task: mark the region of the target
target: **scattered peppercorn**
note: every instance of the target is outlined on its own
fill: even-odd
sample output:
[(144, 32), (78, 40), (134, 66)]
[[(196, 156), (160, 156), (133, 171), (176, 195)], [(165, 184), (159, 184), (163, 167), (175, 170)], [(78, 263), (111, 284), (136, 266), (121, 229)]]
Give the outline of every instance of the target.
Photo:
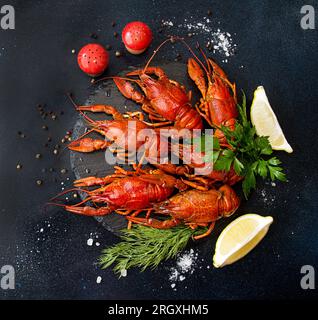
[(17, 164), (16, 169), (17, 167), (17, 171), (18, 170), (22, 169), (22, 165), (21, 164)]
[(73, 198), (77, 198), (78, 197), (77, 193), (74, 193), (73, 196)]
[(112, 46), (108, 44), (105, 46), (106, 50), (108, 50), (108, 51), (112, 49)]
[(51, 116), (52, 120), (56, 120), (57, 116), (54, 114)]
[(192, 33), (187, 33), (189, 34), (186, 36), (191, 37), (194, 35)]
[(54, 148), (57, 149), (61, 148), (60, 147), (57, 143)]
[(38, 153), (35, 155), (36, 159), (39, 159), (43, 156), (39, 153)]
[(121, 56), (121, 52), (120, 51), (116, 51), (115, 53), (116, 57), (120, 57)]
[(90, 36), (92, 39), (97, 39), (98, 37), (96, 33), (91, 33)]
[(56, 156), (58, 154), (58, 150), (56, 149), (54, 149), (53, 152)]
[(48, 127), (45, 125), (43, 125), (42, 128), (44, 130), (48, 130)]
[(49, 136), (47, 139), (48, 142), (51, 142), (52, 140), (51, 136), (50, 138)]
[(73, 54), (75, 54), (76, 50), (75, 52), (75, 49), (72, 49), (71, 52)]
[(64, 138), (62, 138), (61, 141), (61, 143), (65, 143), (66, 139)]
[(113, 34), (116, 39), (118, 37), (118, 33), (116, 32), (113, 33)]
[(49, 168), (49, 172), (54, 172), (54, 168), (50, 167), (52, 168)]
[(70, 137), (69, 136), (68, 141), (72, 141), (72, 137)]
[(211, 16), (212, 15), (212, 11), (210, 10), (208, 10), (207, 13), (208, 16)]
[(63, 168), (63, 170), (62, 168), (60, 172), (63, 174), (65, 174), (67, 171), (67, 169)]
[(43, 181), (41, 180), (37, 180), (36, 183), (38, 186), (42, 185), (43, 183)]
[(90, 82), (93, 84), (94, 82), (95, 84), (95, 79), (93, 77)]
[(112, 27), (116, 26), (116, 22), (112, 21), (111, 25)]
[(85, 173), (89, 174), (90, 173), (90, 169), (86, 168), (85, 171)]

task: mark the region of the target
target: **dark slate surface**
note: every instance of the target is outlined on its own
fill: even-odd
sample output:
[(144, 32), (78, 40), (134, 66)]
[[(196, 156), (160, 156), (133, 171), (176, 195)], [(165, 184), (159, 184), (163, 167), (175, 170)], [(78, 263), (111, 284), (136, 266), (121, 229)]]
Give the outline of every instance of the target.
[[(0, 291), (1, 298), (126, 299), (188, 299), (192, 298), (213, 299), (310, 298), (317, 297), (316, 291), (304, 291), (299, 287), (301, 265), (310, 264), (318, 268), (317, 207), (317, 145), (316, 141), (317, 105), (317, 30), (305, 31), (300, 28), (300, 9), (304, 1), (243, 1), (167, 1), (13, 1), (9, 2), (16, 7), (16, 31), (0, 31), (0, 103), (2, 110), (0, 119), (1, 149), (0, 166), (1, 170), (0, 265), (11, 264), (16, 267), (16, 291)], [(65, 150), (58, 156), (53, 155), (53, 147), (75, 123), (76, 115), (65, 96), (65, 91), (73, 91), (78, 102), (84, 102), (89, 93), (89, 80), (77, 69), (75, 56), (70, 53), (90, 41), (89, 33), (97, 33), (99, 42), (113, 46), (108, 74), (115, 74), (130, 65), (140, 64), (150, 54), (151, 50), (141, 57), (126, 55), (119, 59), (114, 56), (115, 49), (123, 50), (123, 45), (113, 35), (114, 30), (119, 32), (128, 21), (141, 19), (150, 25), (155, 35), (154, 48), (169, 34), (187, 35), (188, 30), (176, 26), (187, 18), (194, 22), (201, 22), (208, 9), (212, 10), (210, 26), (230, 32), (238, 48), (224, 68), (251, 100), (253, 91), (258, 84), (264, 85), (286, 135), (295, 150), (293, 155), (279, 154), (284, 163), (289, 179), (288, 184), (279, 184), (275, 187), (262, 183), (247, 203), (243, 202), (240, 212), (254, 212), (275, 217), (275, 222), (265, 240), (243, 260), (222, 270), (208, 269), (217, 237), (229, 220), (220, 222), (211, 238), (194, 245), (199, 255), (195, 272), (176, 284), (177, 291), (172, 290), (168, 274), (175, 265), (174, 260), (163, 264), (157, 270), (141, 273), (137, 270), (129, 271), (127, 277), (118, 280), (111, 270), (101, 271), (95, 263), (102, 247), (115, 243), (118, 239), (91, 218), (75, 216), (56, 209), (43, 210), (43, 205), (51, 196), (61, 191), (61, 182), (68, 186), (74, 177), (70, 169), (69, 153)], [(171, 62), (180, 51), (184, 60), (188, 54), (180, 44), (166, 47), (160, 54), (160, 59)], [(46, 103), (46, 109), (58, 113), (58, 120), (41, 119), (36, 109), (38, 103)], [(158, 34), (162, 19), (174, 21), (174, 26)], [(193, 46), (197, 40), (204, 44), (210, 35), (202, 33), (189, 41)], [(92, 235), (102, 246), (87, 246), (86, 241)], [(44, 147), (48, 134), (54, 138), (49, 147)], [(40, 169), (54, 167), (55, 173), (42, 173)], [(45, 180), (42, 188), (35, 185), (36, 178)], [(18, 130), (27, 134), (24, 140), (17, 136)], [(17, 162), (23, 163), (23, 170), (16, 172)], [(34, 155), (40, 151), (44, 157), (37, 161)], [(59, 174), (62, 167), (69, 170), (66, 175)], [(216, 53), (215, 58), (220, 62), (224, 57)], [(41, 129), (44, 123), (50, 128), (48, 132)], [(98, 275), (103, 279), (101, 284), (95, 283)], [(117, 23), (115, 28), (110, 27), (113, 20)]]

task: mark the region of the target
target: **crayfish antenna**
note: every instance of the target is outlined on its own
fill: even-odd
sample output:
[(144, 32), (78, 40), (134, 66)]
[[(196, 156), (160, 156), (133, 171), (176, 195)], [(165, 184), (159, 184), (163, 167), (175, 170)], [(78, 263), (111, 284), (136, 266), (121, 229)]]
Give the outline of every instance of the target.
[(209, 71), (199, 58), (194, 52), (190, 46), (184, 39), (185, 38), (175, 37), (175, 39), (181, 41), (188, 49), (193, 56), (201, 66), (204, 70), (207, 73), (205, 74), (209, 74)]
[(50, 206), (56, 206), (65, 208), (65, 205), (57, 203), (52, 202), (48, 202), (44, 204), (42, 210), (43, 208), (44, 213), (47, 213), (48, 209), (46, 209)]
[(105, 80), (109, 80), (111, 79), (113, 80), (117, 78), (119, 79), (133, 82), (138, 83), (139, 81), (135, 79), (127, 78), (129, 77), (113, 76), (106, 76), (108, 77), (104, 77), (99, 79), (95, 81), (94, 82), (91, 86), (92, 86), (100, 82)]
[(208, 74), (210, 75), (212, 73), (211, 66), (206, 55), (201, 47), (199, 45), (199, 49), (208, 67), (208, 72), (209, 72)]
[[(155, 56), (158, 52), (164, 45), (170, 41), (171, 42), (172, 42), (178, 38), (174, 36), (170, 36), (169, 38), (165, 40), (156, 48), (146, 64), (144, 68), (142, 73), (146, 73), (145, 72), (147, 69), (149, 65)], [(181, 37), (180, 39), (182, 39)]]
[(96, 122), (88, 116), (82, 111), (78, 109), (78, 106), (75, 102), (70, 93), (68, 93), (66, 94), (69, 99), (76, 110), (77, 111), (90, 123), (95, 124)]
[(79, 191), (89, 194), (89, 191), (84, 189), (78, 188), (73, 188), (66, 190), (60, 193), (53, 197), (48, 201), (51, 201), (58, 200), (58, 198), (62, 196), (71, 192), (78, 191)]

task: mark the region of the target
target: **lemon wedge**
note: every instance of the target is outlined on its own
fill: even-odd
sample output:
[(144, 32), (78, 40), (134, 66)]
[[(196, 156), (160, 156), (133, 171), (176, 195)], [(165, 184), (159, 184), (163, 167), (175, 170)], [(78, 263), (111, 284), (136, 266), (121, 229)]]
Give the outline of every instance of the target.
[(265, 217), (255, 214), (247, 214), (238, 218), (229, 224), (223, 231), (217, 240), (215, 252), (213, 259), (213, 264), (217, 269), (233, 263), (247, 255), (264, 237), (268, 231), (269, 227), (273, 221), (273, 218), (269, 216)]
[(276, 116), (269, 103), (264, 87), (260, 86), (254, 91), (254, 97), (251, 108), (251, 123), (255, 126), (258, 136), (268, 136), (270, 144), (274, 150), (282, 150), (292, 154), (293, 150), (287, 141), (280, 126)]

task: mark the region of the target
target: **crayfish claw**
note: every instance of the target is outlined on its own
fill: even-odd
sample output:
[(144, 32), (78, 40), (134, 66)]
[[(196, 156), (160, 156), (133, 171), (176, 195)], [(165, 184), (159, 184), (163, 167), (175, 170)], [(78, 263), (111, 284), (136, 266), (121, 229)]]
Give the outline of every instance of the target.
[(65, 206), (65, 210), (76, 214), (88, 216), (101, 216), (106, 215), (111, 213), (112, 211), (110, 208), (106, 207), (95, 208), (88, 206), (79, 207), (73, 206)]
[(104, 140), (88, 138), (83, 138), (83, 139), (72, 141), (68, 146), (69, 149), (73, 151), (82, 152), (87, 153), (99, 150), (102, 150), (107, 148), (108, 144), (109, 143)]

